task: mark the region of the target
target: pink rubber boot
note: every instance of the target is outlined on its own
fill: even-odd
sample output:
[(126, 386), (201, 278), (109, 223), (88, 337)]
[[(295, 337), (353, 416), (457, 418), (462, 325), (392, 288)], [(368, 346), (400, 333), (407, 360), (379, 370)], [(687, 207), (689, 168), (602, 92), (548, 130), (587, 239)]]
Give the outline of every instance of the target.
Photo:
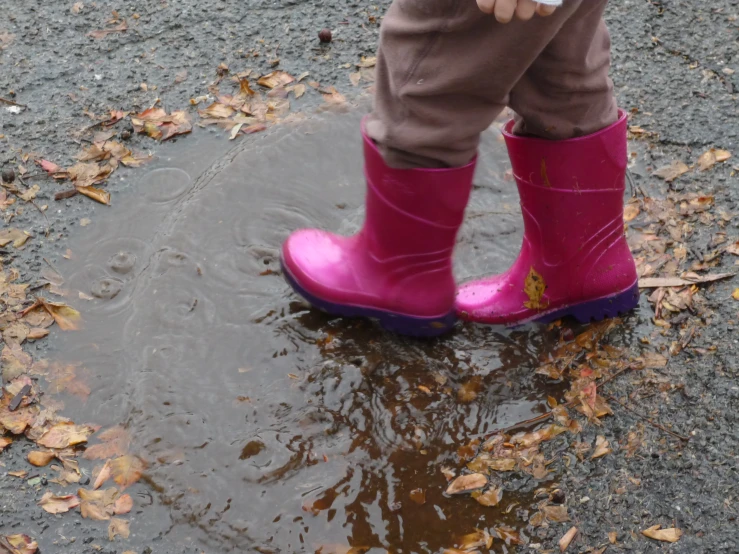
[(282, 247), (282, 264), (285, 277), (294, 290), (316, 307), (332, 314), (349, 317), (361, 316), (377, 319), (385, 329), (412, 336), (436, 336), (452, 328), (456, 320), (454, 306), (456, 286), (452, 271), (452, 256), (458, 230), (462, 223), (472, 184), (475, 162), (456, 169), (394, 169), (387, 166), (373, 141), (365, 134), (363, 126), (366, 183), (366, 218), (362, 229), (356, 236), (344, 237), (313, 229), (299, 230), (291, 235)]
[(554, 141), (516, 136), (511, 133), (513, 121), (504, 126), (504, 134), (519, 191), (524, 221), (524, 240), (519, 256), (507, 273), (463, 285), (458, 292), (456, 304), (460, 318), (490, 324), (519, 324), (534, 320), (548, 322), (570, 315), (582, 322), (602, 319), (630, 311), (638, 304), (639, 294), (635, 264), (624, 235), (623, 204), (627, 158), (626, 115), (622, 112), (617, 123), (592, 135), (564, 141)]

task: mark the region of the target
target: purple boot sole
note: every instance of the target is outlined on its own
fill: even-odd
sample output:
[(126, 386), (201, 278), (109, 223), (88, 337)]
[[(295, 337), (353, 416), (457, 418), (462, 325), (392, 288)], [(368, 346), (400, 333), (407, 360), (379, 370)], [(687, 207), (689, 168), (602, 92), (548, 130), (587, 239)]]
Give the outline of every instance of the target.
[(614, 317), (628, 313), (638, 305), (640, 294), (637, 282), (632, 287), (622, 292), (609, 296), (563, 308), (547, 314), (534, 320), (541, 323), (549, 323), (571, 315), (581, 323), (588, 323)]
[(457, 319), (454, 311), (440, 318), (422, 318), (398, 314), (366, 307), (338, 304), (321, 299), (305, 290), (292, 275), (284, 263), (281, 263), (284, 278), (294, 291), (314, 307), (329, 314), (349, 318), (365, 318), (376, 320), (385, 330), (402, 335), (416, 337), (435, 337), (446, 333), (453, 329)]

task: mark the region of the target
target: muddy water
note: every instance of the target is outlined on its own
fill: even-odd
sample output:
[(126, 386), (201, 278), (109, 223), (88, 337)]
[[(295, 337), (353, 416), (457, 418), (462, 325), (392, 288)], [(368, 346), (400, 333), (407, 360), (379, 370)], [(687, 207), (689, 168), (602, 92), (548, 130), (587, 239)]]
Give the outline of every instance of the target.
[[(95, 296), (95, 300), (75, 302), (84, 315), (85, 330), (60, 337), (58, 358), (83, 363), (93, 392), (86, 404), (68, 409), (64, 415), (104, 425), (125, 424), (134, 436), (134, 450), (150, 462), (149, 483), (156, 503), (171, 514), (167, 534), (198, 540), (208, 552), (345, 552), (344, 546), (371, 547), (370, 552), (439, 552), (476, 528), (522, 524), (508, 508), (523, 483), (511, 477), (501, 508), (485, 508), (468, 498), (445, 498), (442, 466), (461, 467), (455, 451), (472, 438), (542, 413), (550, 388), (532, 372), (555, 338), (538, 326), (514, 331), (466, 327), (444, 340), (423, 342), (388, 336), (367, 322), (338, 320), (309, 310), (291, 293), (279, 274), (278, 247), (290, 231), (309, 224), (348, 233), (360, 227), (363, 190), (358, 115), (344, 115), (287, 125), (273, 133), (236, 144), (203, 132), (167, 149), (167, 157), (137, 174), (132, 194), (98, 217), (71, 242), (72, 259), (61, 264), (66, 288)], [(521, 230), (515, 187), (504, 175), (507, 168), (500, 136), (492, 130), (485, 136), (474, 196), (460, 240), (457, 261), (460, 279), (505, 268), (519, 249)]]

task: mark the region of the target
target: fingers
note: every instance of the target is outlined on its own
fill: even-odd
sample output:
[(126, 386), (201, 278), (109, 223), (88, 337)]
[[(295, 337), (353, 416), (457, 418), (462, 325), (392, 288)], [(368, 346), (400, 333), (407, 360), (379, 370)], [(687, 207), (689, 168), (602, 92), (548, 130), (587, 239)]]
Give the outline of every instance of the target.
[(543, 16), (545, 17), (550, 15), (555, 12), (557, 6), (540, 4), (537, 4), (536, 8), (536, 12), (539, 16)]
[(477, 0), (478, 8), (483, 12), (487, 14), (492, 14), (497, 0)]
[(516, 9), (515, 13), (517, 18), (521, 20), (526, 21), (532, 18), (536, 12), (537, 4), (535, 0), (519, 0)]
[(496, 20), (501, 23), (509, 23), (513, 18), (517, 4), (517, 0), (496, 0), (494, 10)]

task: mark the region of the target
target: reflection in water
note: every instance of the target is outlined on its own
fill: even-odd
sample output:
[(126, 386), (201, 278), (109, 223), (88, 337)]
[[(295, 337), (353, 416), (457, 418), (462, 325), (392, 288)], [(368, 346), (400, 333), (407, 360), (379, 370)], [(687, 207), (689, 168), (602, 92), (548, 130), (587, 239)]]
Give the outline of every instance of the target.
[[(171, 157), (143, 176), (130, 197), (78, 238), (73, 259), (62, 267), (67, 288), (95, 296), (81, 306), (87, 329), (61, 337), (61, 357), (82, 362), (92, 374), (90, 400), (66, 415), (108, 426), (123, 422), (133, 434), (134, 450), (150, 462), (150, 483), (170, 511), (174, 530), (196, 537), (209, 552), (345, 552), (348, 546), (373, 548), (368, 552), (436, 552), (453, 545), (461, 534), (503, 523), (521, 527), (521, 521), (505, 509), (518, 500), (517, 491), (535, 488), (530, 478), (510, 477), (502, 505), (490, 509), (464, 498), (445, 498), (442, 466), (461, 467), (456, 450), (469, 440), (543, 412), (548, 389), (532, 372), (555, 338), (538, 326), (509, 331), (465, 326), (443, 340), (423, 342), (385, 335), (368, 322), (338, 320), (306, 309), (279, 277), (278, 248), (290, 231), (311, 224), (349, 233), (360, 225), (363, 190), (357, 115), (305, 122), (232, 148), (224, 139), (194, 137), (170, 148)], [(518, 251), (520, 233), (515, 186), (505, 178), (504, 148), (493, 131), (485, 137), (469, 219), (460, 236), (457, 273), (462, 278), (504, 268)]]

